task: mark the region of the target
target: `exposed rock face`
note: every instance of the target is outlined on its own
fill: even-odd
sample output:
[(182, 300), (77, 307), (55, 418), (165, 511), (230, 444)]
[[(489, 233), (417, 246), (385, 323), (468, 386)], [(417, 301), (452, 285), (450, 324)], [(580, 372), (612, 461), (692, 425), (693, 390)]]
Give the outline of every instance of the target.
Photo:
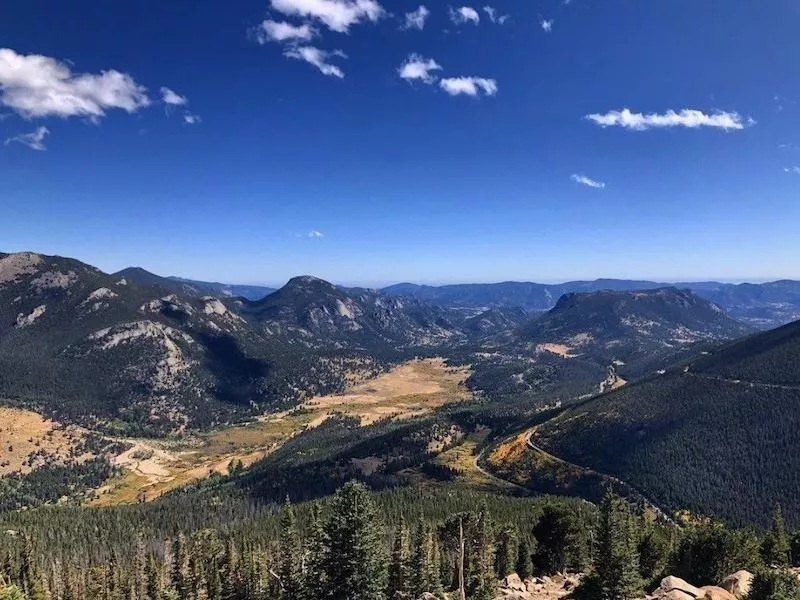
[(741, 598), (749, 593), (752, 581), (753, 574), (745, 570), (741, 570), (730, 575), (720, 582), (719, 587), (723, 589), (737, 597)]
[(652, 598), (659, 600), (736, 600), (737, 596), (730, 591), (735, 589), (740, 596), (746, 595), (753, 575), (746, 571), (740, 571), (725, 578), (720, 586), (705, 586), (698, 588), (679, 578), (672, 576), (665, 577), (658, 588), (653, 593)]
[(704, 600), (736, 600), (735, 596), (721, 587), (715, 586), (705, 586), (701, 588), (702, 595), (698, 597)]
[(4, 257), (0, 258), (0, 284), (11, 282), (24, 275), (29, 275), (36, 272), (36, 268), (42, 261), (42, 257), (37, 254), (29, 252), (11, 254)]
[(663, 579), (658, 589), (654, 592), (654, 596), (659, 599), (680, 600), (692, 600), (702, 596), (702, 592), (700, 588), (693, 586), (684, 580), (673, 576), (668, 576)]
[(33, 310), (30, 314), (26, 315), (20, 313), (16, 320), (16, 327), (20, 328), (28, 326), (32, 324), (40, 317), (45, 313), (46, 309), (46, 305), (40, 305)]

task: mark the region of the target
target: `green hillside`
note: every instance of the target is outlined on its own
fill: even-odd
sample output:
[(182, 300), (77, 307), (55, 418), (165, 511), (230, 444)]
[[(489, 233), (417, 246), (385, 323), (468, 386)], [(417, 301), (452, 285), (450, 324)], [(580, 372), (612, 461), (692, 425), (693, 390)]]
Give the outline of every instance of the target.
[(796, 323), (774, 331), (750, 337), (697, 360), (686, 369), (675, 369), (599, 397), (568, 411), (538, 429), (535, 440), (543, 448), (564, 459), (618, 477), (639, 488), (664, 507), (720, 517), (734, 523), (763, 523), (771, 505), (779, 501), (785, 508), (789, 519), (796, 522), (800, 504), (800, 448), (795, 441), (800, 437), (800, 386), (791, 387), (797, 380), (800, 355), (800, 324)]

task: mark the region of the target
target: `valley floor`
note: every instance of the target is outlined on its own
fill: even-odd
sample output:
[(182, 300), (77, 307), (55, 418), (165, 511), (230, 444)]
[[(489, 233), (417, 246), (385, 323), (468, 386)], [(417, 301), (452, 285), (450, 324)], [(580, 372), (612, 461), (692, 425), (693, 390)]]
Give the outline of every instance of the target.
[(311, 398), (293, 410), (263, 416), (251, 424), (227, 427), (179, 440), (124, 439), (133, 446), (113, 459), (114, 464), (123, 469), (123, 474), (110, 481), (96, 492), (92, 503), (96, 505), (113, 505), (153, 499), (177, 487), (209, 476), (214, 473), (227, 474), (231, 466), (241, 461), (244, 466), (251, 464), (277, 449), (290, 438), (308, 428), (318, 426), (334, 413), (358, 417), (366, 425), (384, 418), (404, 419), (425, 414), (448, 403), (464, 401), (472, 397), (464, 383), (469, 373), (469, 367), (449, 367), (441, 357), (407, 362), (373, 379), (352, 385), (345, 393)]

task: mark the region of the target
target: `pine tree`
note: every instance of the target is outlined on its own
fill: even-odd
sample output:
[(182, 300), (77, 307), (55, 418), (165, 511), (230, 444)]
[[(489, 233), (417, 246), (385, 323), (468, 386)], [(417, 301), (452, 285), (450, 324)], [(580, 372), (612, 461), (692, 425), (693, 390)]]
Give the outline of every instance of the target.
[(412, 589), (414, 597), (418, 597), (427, 592), (433, 593), (432, 588), (435, 584), (434, 580), (438, 579), (432, 565), (432, 543), (429, 525), (421, 518), (417, 526), (412, 555)]
[(385, 562), (383, 557), (377, 513), (366, 487), (362, 484), (355, 482), (349, 482), (337, 491), (331, 504), (331, 512), (325, 525), (325, 532), (330, 545), (325, 557), (325, 571), (330, 600), (383, 600), (385, 588)]
[(530, 543), (526, 537), (524, 537), (520, 540), (517, 552), (516, 567), (516, 572), (521, 579), (526, 579), (532, 576), (532, 554), (530, 548)]
[(637, 597), (641, 593), (642, 583), (639, 573), (639, 562), (635, 524), (635, 520), (631, 514), (629, 505), (626, 501), (608, 492), (601, 503), (597, 537), (597, 550), (595, 558), (595, 569), (601, 589), (606, 600), (629, 600)]
[(325, 595), (327, 588), (327, 582), (325, 572), (325, 565), (328, 548), (327, 540), (323, 528), (318, 505), (314, 504), (312, 508), (311, 522), (309, 535), (306, 545), (303, 563), (304, 600), (321, 600)]
[(180, 599), (190, 599), (193, 591), (192, 587), (192, 575), (188, 543), (184, 535), (180, 533), (173, 546), (173, 552), (171, 576), (171, 588)]
[(228, 537), (226, 541), (221, 575), (222, 579), (221, 586), (221, 600), (237, 600), (239, 588), (239, 574), (238, 570), (239, 564), (239, 556), (236, 547), (232, 538)]
[(498, 578), (502, 578), (510, 574), (515, 572), (517, 559), (517, 534), (514, 528), (510, 526), (506, 526), (499, 533), (495, 560), (496, 574)]
[(493, 597), (494, 587), (494, 546), (492, 536), (491, 523), (485, 503), (478, 517), (470, 561), (470, 573), (468, 587), (470, 600), (489, 600)]
[(151, 553), (147, 558), (145, 578), (146, 578), (146, 593), (148, 600), (161, 600), (163, 592), (163, 585), (161, 568), (155, 556)]
[(391, 600), (408, 600), (412, 598), (411, 589), (411, 559), (409, 533), (404, 520), (402, 518), (396, 531), (389, 568), (388, 577), (388, 590), (387, 597)]
[(773, 510), (772, 521), (772, 527), (763, 540), (761, 551), (764, 562), (770, 566), (784, 567), (789, 565), (790, 559), (791, 541), (786, 531), (784, 521), (782, 514), (781, 506), (777, 503)]
[(302, 584), (300, 566), (300, 554), (301, 550), (296, 518), (293, 508), (287, 498), (281, 521), (280, 552), (278, 563), (278, 571), (281, 591), (280, 596), (282, 600), (301, 600)]

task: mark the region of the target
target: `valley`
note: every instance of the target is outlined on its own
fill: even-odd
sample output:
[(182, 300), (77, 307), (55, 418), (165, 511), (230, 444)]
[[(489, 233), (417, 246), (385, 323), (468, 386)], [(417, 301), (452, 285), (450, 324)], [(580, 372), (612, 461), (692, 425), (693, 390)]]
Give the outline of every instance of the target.
[(351, 385), (342, 393), (311, 398), (291, 410), (261, 416), (251, 423), (199, 433), (177, 440), (139, 439), (134, 438), (116, 440), (132, 446), (112, 459), (112, 463), (124, 471), (94, 493), (93, 505), (104, 506), (151, 500), (183, 485), (214, 475), (229, 475), (232, 469), (245, 468), (277, 449), (287, 440), (305, 430), (318, 426), (333, 415), (355, 417), (364, 425), (383, 419), (407, 419), (423, 415), (447, 404), (468, 400), (472, 396), (463, 383), (470, 374), (467, 367), (448, 367), (440, 357), (404, 363), (372, 379)]

